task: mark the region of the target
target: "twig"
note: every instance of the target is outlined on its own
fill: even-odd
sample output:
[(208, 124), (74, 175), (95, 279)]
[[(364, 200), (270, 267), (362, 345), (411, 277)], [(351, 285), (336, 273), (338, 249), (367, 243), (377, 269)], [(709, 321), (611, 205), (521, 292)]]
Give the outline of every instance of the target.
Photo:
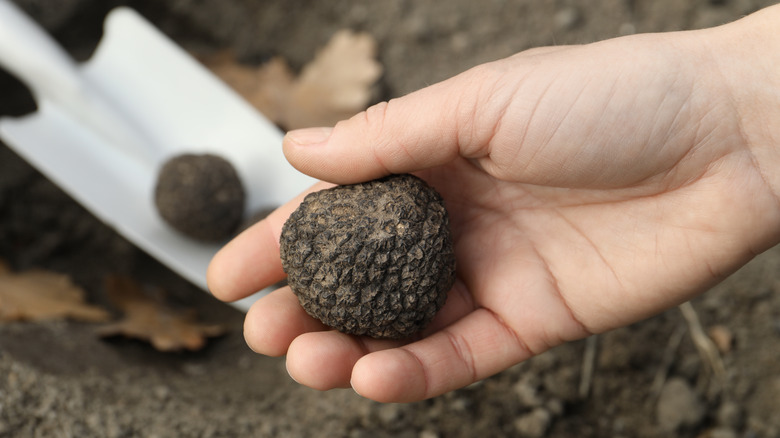
[(582, 401), (587, 398), (590, 392), (592, 385), (592, 380), (594, 372), (594, 367), (598, 342), (598, 335), (592, 335), (586, 339), (585, 350), (583, 357), (583, 362), (580, 382), (579, 387), (579, 397)]
[(653, 381), (650, 392), (650, 399), (653, 404), (663, 388), (668, 376), (669, 371), (674, 363), (675, 356), (686, 330), (685, 326), (679, 325), (674, 331), (670, 337), (667, 345), (662, 357), (660, 364)]
[(679, 306), (679, 308), (689, 327), (691, 338), (703, 361), (709, 364), (710, 369), (718, 380), (722, 382), (726, 375), (725, 367), (717, 347), (711, 339), (705, 332), (701, 325), (698, 315), (690, 302), (686, 302)]

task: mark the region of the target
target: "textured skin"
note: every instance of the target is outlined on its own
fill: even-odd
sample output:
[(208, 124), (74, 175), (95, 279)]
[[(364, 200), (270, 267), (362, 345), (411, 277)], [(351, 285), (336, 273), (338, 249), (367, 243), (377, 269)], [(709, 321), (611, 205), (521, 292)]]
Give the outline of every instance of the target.
[(165, 163), (159, 173), (155, 190), (155, 203), (160, 214), (166, 222), (179, 231), (195, 239), (212, 242), (220, 241), (230, 237), (240, 224), (244, 209), (245, 193), (239, 177), (231, 164), (219, 156), (208, 154), (199, 155), (183, 154), (172, 158)]
[(366, 183), (341, 186), (309, 194), (284, 225), (281, 237), (281, 258), (290, 286), (307, 312), (327, 325), (346, 333), (393, 339), (408, 337), (426, 326), (444, 303), (455, 278), (455, 258), (447, 213), (440, 195), (419, 178), (407, 174), (391, 176)]

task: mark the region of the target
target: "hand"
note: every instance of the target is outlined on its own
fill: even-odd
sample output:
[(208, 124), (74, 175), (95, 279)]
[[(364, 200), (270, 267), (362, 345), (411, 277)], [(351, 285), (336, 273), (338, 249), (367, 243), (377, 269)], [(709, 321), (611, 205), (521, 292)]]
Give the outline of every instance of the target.
[[(559, 344), (635, 322), (680, 303), (707, 289), (780, 239), (779, 187), (777, 148), (780, 135), (780, 78), (766, 79), (780, 56), (780, 50), (762, 60), (744, 47), (763, 30), (777, 49), (777, 7), (734, 24), (706, 31), (626, 37), (585, 46), (536, 49), (475, 68), (442, 83), (374, 107), (331, 129), (320, 128), (290, 132), (283, 143), (287, 159), (302, 172), (331, 183), (353, 183), (393, 173), (414, 172), (440, 191), (449, 209), (458, 263), (458, 280), (431, 326), (413, 341), (379, 341), (330, 331), (303, 311), (288, 286), (260, 299), (247, 314), (245, 340), (258, 354), (287, 355), (288, 372), (298, 382), (319, 389), (351, 386), (361, 395), (379, 401), (413, 401), (435, 396), (482, 379)], [(302, 199), (303, 194), (233, 240), (213, 260), (208, 275), (213, 294), (226, 301), (242, 298), (283, 278), (278, 247), (282, 224)]]

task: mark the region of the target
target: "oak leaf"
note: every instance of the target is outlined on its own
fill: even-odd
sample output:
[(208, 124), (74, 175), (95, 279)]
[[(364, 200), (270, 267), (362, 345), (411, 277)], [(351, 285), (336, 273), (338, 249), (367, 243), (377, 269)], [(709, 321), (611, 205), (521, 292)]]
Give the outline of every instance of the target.
[(101, 322), (109, 319), (109, 313), (103, 309), (85, 303), (85, 291), (74, 284), (68, 275), (38, 269), (30, 270), (19, 273), (13, 273), (4, 262), (0, 260), (0, 322), (23, 321), (36, 321), (68, 318), (82, 321)]
[(194, 310), (178, 311), (165, 306), (163, 302), (146, 293), (142, 287), (130, 278), (113, 275), (106, 279), (106, 291), (117, 307), (125, 313), (124, 319), (101, 328), (98, 332), (103, 337), (121, 336), (148, 341), (158, 351), (179, 351), (185, 349), (193, 351), (203, 348), (207, 338), (223, 335), (227, 328), (217, 324), (210, 325), (198, 323)]
[(203, 62), (209, 68), (271, 120), (287, 129), (295, 129), (316, 126), (333, 126), (339, 121), (350, 117), (366, 108), (372, 98), (372, 87), (381, 75), (383, 68), (376, 58), (377, 45), (375, 39), (367, 33), (357, 33), (347, 30), (340, 30), (330, 40), (302, 70), (299, 76), (295, 76), (284, 58), (276, 57), (256, 68), (241, 65), (230, 52), (222, 52)]

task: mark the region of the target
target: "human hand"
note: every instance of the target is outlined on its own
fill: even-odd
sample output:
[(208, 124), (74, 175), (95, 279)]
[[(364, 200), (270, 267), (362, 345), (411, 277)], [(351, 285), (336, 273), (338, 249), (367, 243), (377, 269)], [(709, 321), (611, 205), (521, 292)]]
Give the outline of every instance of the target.
[[(682, 33), (632, 36), (585, 46), (536, 49), (475, 68), (449, 80), (370, 109), (333, 128), (290, 132), (283, 143), (288, 160), (303, 172), (331, 183), (353, 183), (393, 173), (415, 172), (442, 193), (449, 211), (458, 263), (458, 278), (443, 309), (420, 337), (406, 341), (373, 340), (331, 331), (303, 311), (287, 286), (259, 300), (247, 314), (244, 336), (254, 351), (272, 356), (287, 355), (288, 372), (297, 382), (319, 389), (351, 386), (361, 395), (379, 401), (412, 401), (432, 397), (482, 379), (563, 342), (627, 325), (680, 303), (705, 290), (780, 239), (778, 193), (777, 148), (780, 137), (780, 78), (766, 74), (780, 56), (776, 32), (778, 7), (720, 29)], [(303, 198), (302, 194), (229, 243), (214, 259), (208, 272), (212, 293), (224, 300), (239, 299), (284, 278), (279, 256), (279, 237), (284, 221)], [(765, 60), (743, 46), (763, 29), (777, 50)]]

